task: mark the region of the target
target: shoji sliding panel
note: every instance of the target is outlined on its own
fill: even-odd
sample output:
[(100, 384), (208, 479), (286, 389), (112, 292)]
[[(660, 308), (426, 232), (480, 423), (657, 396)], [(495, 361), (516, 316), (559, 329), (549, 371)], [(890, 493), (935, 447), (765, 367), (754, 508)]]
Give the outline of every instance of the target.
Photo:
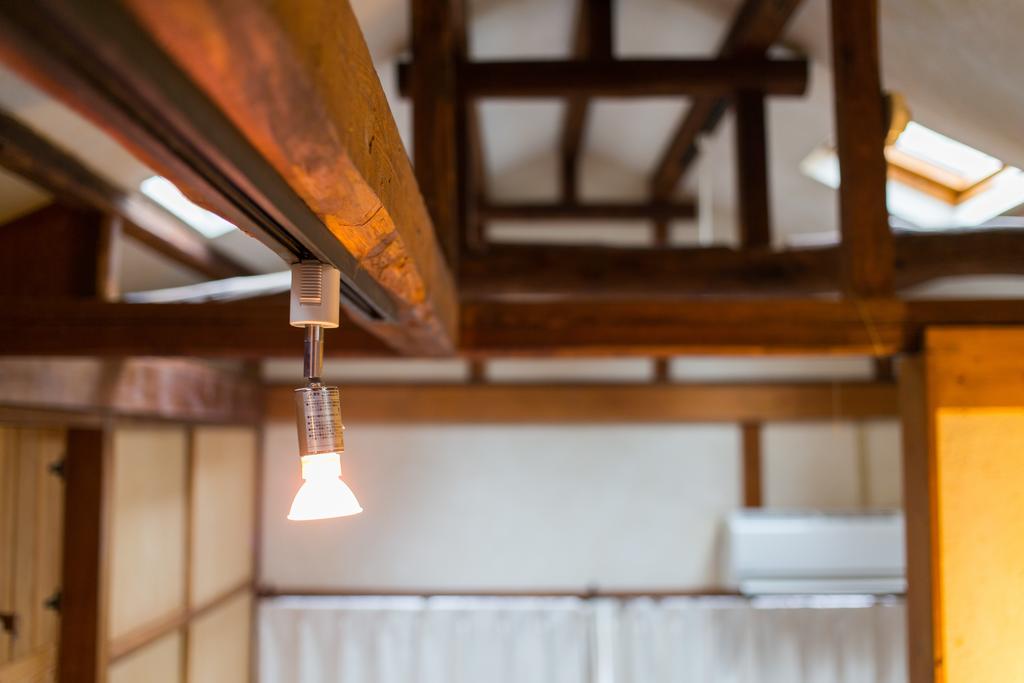
[(63, 487), (57, 465), (63, 457), (65, 438), (63, 430), (0, 426), (0, 615), (4, 616), (4, 627), (0, 629), (0, 681), (30, 681), (37, 683), (54, 680), (59, 624), (59, 617), (56, 610), (60, 587), (63, 507)]
[(195, 429), (193, 437), (192, 504), (191, 603), (193, 607), (201, 606), (237, 587), (252, 580), (254, 540), (254, 513), (256, 440), (254, 430), (248, 428), (204, 427)]
[(132, 681), (246, 683), (250, 676), (251, 605), (254, 549), (257, 438), (254, 427), (134, 425), (117, 427), (112, 434), (107, 512), (109, 548), (107, 680), (112, 683)]
[(110, 526), (110, 599), (108, 629), (112, 654), (118, 654), (130, 648), (141, 629), (155, 628), (180, 618), (186, 609), (185, 594), (188, 432), (182, 427), (133, 427), (116, 428), (112, 442), (112, 489), (109, 504)]

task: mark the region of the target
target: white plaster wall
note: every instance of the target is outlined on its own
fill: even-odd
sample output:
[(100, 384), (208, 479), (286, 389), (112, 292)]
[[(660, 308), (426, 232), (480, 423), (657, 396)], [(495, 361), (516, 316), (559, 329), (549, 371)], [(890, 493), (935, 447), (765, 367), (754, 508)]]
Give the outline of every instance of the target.
[[(285, 520), (290, 499), (299, 484), (293, 424), (277, 422), (266, 427), (262, 583), (281, 588), (381, 589), (580, 590), (590, 587), (645, 590), (701, 588), (719, 584), (721, 520), (739, 504), (739, 433), (736, 425), (474, 426), (348, 426), (344, 474), (367, 511), (356, 517), (302, 524)], [(766, 505), (783, 508), (891, 508), (899, 505), (899, 428), (894, 420), (857, 424), (845, 423), (772, 424), (764, 427)]]

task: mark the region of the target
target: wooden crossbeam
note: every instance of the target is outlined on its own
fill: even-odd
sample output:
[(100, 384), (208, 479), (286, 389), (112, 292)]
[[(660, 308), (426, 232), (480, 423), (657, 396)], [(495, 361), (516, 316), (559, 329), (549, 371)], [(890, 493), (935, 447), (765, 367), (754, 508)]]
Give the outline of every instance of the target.
[[(587, 246), (545, 246), (543, 250), (519, 245), (493, 245), (487, 252), (465, 259), (460, 268), (460, 284), (465, 299), (512, 298), (525, 296), (594, 297), (676, 297), (712, 295), (757, 296), (838, 292), (842, 285), (839, 275), (840, 251), (838, 247), (793, 250), (744, 252), (723, 247), (653, 250)], [(1003, 274), (1024, 274), (1024, 232), (1008, 229), (929, 233), (897, 233), (894, 238), (895, 260), (895, 281), (897, 289), (905, 289), (940, 277)]]
[(167, 211), (139, 193), (128, 193), (102, 178), (73, 156), (13, 117), (0, 111), (0, 166), (32, 182), (51, 193), (60, 201), (121, 216), (125, 220), (124, 229), (127, 234), (177, 263), (208, 277), (221, 278), (250, 274), (250, 270), (212, 248), (208, 241)]
[(833, 0), (831, 4), (834, 86), (835, 129), (841, 181), (839, 189), (839, 219), (842, 238), (842, 271), (847, 295), (868, 297), (885, 296), (891, 293), (894, 285), (893, 240), (886, 203), (887, 164), (884, 153), (887, 124), (883, 95), (881, 90), (878, 39), (878, 0), (855, 2)]
[(486, 203), (479, 208), (480, 214), (488, 220), (542, 220), (565, 221), (617, 220), (656, 220), (691, 219), (696, 216), (696, 207), (693, 202), (685, 201), (652, 203), (594, 202), (561, 201), (546, 203)]
[[(875, 382), (798, 383), (606, 384), (561, 385), (554, 384), (346, 385), (342, 388), (345, 419), (351, 423), (596, 423), (733, 422), (887, 418), (899, 414), (896, 384)], [(294, 386), (274, 386), (266, 390), (266, 415), (267, 419), (294, 420)]]
[(87, 115), (198, 201), (263, 240), (287, 261), (315, 257), (342, 270), (345, 299), (366, 313), (361, 323), (405, 353), (446, 354), (456, 347), (458, 305), (453, 283), (356, 19), (347, 2), (249, 3), (239, 0), (188, 0), (181, 2), (95, 0), (90, 3), (17, 3), (0, 9), (0, 56), (22, 73)]
[[(577, 17), (573, 42), (573, 57), (580, 60), (587, 59), (607, 61), (612, 59), (614, 51), (613, 22), (613, 0), (579, 0)], [(567, 101), (562, 127), (561, 156), (561, 188), (563, 201), (574, 201), (577, 195), (579, 159), (585, 133), (589, 100), (584, 96), (573, 96)]]
[(57, 411), (100, 418), (127, 417), (213, 423), (251, 423), (259, 419), (260, 409), (258, 384), (253, 379), (189, 359), (177, 358), (141, 358), (119, 359), (79, 358), (0, 358), (0, 408)]
[[(1024, 324), (1024, 303), (1013, 300), (867, 300), (716, 298), (683, 301), (665, 297), (616, 300), (550, 300), (540, 297), (528, 302), (469, 301), (462, 304), (459, 353), (467, 357), (534, 356), (623, 356), (817, 354), (886, 356), (919, 348), (921, 331), (932, 325)], [(288, 298), (276, 297), (261, 301), (200, 304), (134, 304), (55, 299), (4, 299), (0, 327), (0, 355), (190, 356), (232, 358), (297, 357), (302, 347), (302, 331), (288, 326)], [(376, 337), (345, 320), (340, 331), (328, 332), (326, 350), (329, 356), (393, 356), (395, 352)]]
[[(700, 97), (695, 99), (674, 133), (652, 176), (651, 193), (655, 199), (664, 199), (670, 197), (696, 155), (696, 141), (701, 134), (714, 130), (727, 108), (728, 100), (723, 97)], [(719, 49), (719, 56), (723, 58), (742, 57), (746, 58), (761, 57), (778, 38), (792, 15), (800, 4), (800, 0), (746, 0), (739, 11)]]
[[(774, 95), (803, 95), (807, 84), (807, 62), (803, 59), (755, 59), (612, 60), (547, 60), (499, 62), (468, 62), (460, 67), (459, 79), (468, 98), (561, 98), (577, 96), (594, 97), (638, 97), (727, 96), (737, 89), (752, 88)], [(398, 68), (400, 93), (408, 94), (410, 80), (408, 64), (400, 64)]]

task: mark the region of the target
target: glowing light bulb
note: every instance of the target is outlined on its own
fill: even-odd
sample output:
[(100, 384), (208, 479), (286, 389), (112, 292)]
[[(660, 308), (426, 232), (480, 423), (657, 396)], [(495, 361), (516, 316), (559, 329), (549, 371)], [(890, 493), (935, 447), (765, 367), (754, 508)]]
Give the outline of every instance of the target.
[(336, 453), (321, 453), (301, 457), (303, 484), (295, 496), (287, 518), (296, 521), (325, 519), (353, 515), (362, 512), (362, 508), (352, 491), (341, 479), (340, 455)]

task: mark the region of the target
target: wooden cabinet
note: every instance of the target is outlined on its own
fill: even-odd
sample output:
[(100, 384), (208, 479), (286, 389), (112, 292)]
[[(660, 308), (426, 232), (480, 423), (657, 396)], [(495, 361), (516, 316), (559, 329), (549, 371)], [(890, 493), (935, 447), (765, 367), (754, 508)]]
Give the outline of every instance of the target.
[(42, 682), (55, 680), (56, 652), (59, 628), (59, 614), (56, 608), (59, 603), (63, 515), (63, 484), (57, 467), (64, 455), (65, 437), (63, 430), (0, 426), (0, 614), (4, 615), (6, 628), (0, 630), (0, 683)]

